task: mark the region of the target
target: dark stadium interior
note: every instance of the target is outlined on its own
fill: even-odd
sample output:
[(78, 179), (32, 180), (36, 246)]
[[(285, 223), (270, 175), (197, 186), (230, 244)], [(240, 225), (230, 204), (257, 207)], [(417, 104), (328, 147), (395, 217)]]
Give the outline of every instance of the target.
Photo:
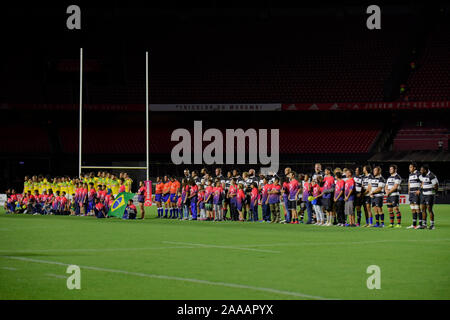
[[(365, 7), (351, 2), (326, 9), (321, 5), (295, 8), (276, 7), (271, 1), (265, 1), (257, 8), (223, 8), (217, 1), (194, 8), (181, 8), (174, 5), (134, 8), (116, 5), (83, 10), (83, 30), (72, 32), (64, 28), (54, 29), (55, 24), (65, 25), (65, 6), (24, 11), (18, 7), (5, 9), (8, 13), (1, 23), (8, 49), (3, 51), (0, 103), (1, 126), (0, 131), (0, 189), (20, 184), (25, 174), (77, 175), (78, 165), (79, 48), (84, 47), (84, 137), (83, 158), (90, 165), (139, 164), (145, 163), (145, 50), (150, 51), (149, 84), (149, 104), (232, 104), (275, 103), (287, 104), (340, 103), (394, 103), (405, 107), (368, 110), (205, 112), (150, 112), (150, 173), (153, 177), (171, 169), (180, 174), (184, 167), (171, 164), (170, 152), (175, 143), (170, 141), (171, 132), (178, 127), (192, 130), (194, 120), (202, 120), (205, 128), (280, 128), (280, 166), (288, 165), (299, 171), (311, 171), (314, 162), (346, 166), (368, 163), (381, 164), (385, 169), (392, 162), (400, 165), (399, 175), (407, 175), (407, 161), (427, 162), (443, 183), (448, 178), (450, 119), (450, 8), (449, 4), (421, 5), (412, 2), (407, 6), (386, 5), (383, 9), (382, 30), (367, 30)], [(415, 108), (420, 101), (440, 106), (436, 108)], [(144, 174), (135, 172), (135, 181)], [(237, 166), (247, 170), (251, 165)]]

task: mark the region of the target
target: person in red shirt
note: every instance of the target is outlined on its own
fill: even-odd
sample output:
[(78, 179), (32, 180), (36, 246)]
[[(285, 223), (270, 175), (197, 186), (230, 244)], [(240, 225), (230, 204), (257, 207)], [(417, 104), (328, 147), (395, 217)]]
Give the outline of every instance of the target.
[(168, 176), (164, 176), (164, 182), (165, 180), (163, 187), (163, 202), (165, 210), (164, 209), (165, 215), (164, 213), (164, 218), (167, 218), (170, 204), (170, 198), (169, 200), (170, 192), (171, 182), (168, 178)]
[(139, 219), (144, 219), (145, 213), (144, 203), (145, 203), (146, 188), (143, 181), (140, 181), (139, 183), (138, 196), (138, 201), (141, 212), (141, 218)]
[(356, 226), (354, 210), (355, 190), (355, 182), (353, 178), (353, 172), (350, 168), (349, 170), (348, 168), (346, 176), (347, 180), (345, 182), (344, 194), (345, 208), (345, 215), (348, 216), (349, 221), (347, 226), (354, 227)]
[(239, 216), (239, 220), (241, 221), (245, 221), (244, 218), (243, 212), (243, 208), (245, 197), (244, 187), (242, 183), (241, 182), (238, 186), (238, 189), (236, 197), (236, 205)]
[(238, 186), (236, 184), (236, 179), (232, 177), (230, 186), (228, 191), (227, 198), (229, 199), (230, 207), (230, 217), (232, 221), (236, 221), (238, 220), (238, 216), (239, 214), (237, 208), (236, 198), (238, 190)]
[(112, 206), (115, 200), (115, 199), (114, 195), (110, 194), (108, 194), (109, 196), (109, 201), (107, 205), (106, 206), (106, 211), (107, 213)]
[(104, 204), (106, 212), (108, 212), (109, 211), (111, 199), (113, 198), (113, 195), (111, 194), (111, 190), (108, 190), (107, 194), (105, 196), (103, 204)]
[[(23, 201), (26, 208), (24, 212), (24, 213), (28, 214), (32, 214), (33, 212), (33, 208), (35, 201), (35, 196), (30, 192), (32, 191), (28, 191), (28, 192), (24, 200)], [(38, 195), (38, 192), (37, 193)]]
[(182, 210), (183, 214), (182, 215), (182, 219), (186, 221), (189, 217), (189, 209), (190, 203), (188, 197), (190, 189), (190, 187), (189, 183), (190, 179), (188, 178), (184, 178), (182, 179), (181, 188), (181, 192)]
[(68, 201), (65, 190), (63, 191), (60, 197), (60, 214), (65, 215), (69, 213), (68, 206)]
[(95, 204), (94, 208), (95, 216), (98, 218), (106, 218), (106, 209), (104, 204), (97, 198), (95, 200)]
[(82, 188), (80, 198), (80, 214), (85, 215), (86, 215), (87, 211), (87, 202), (88, 196), (87, 198), (88, 192), (88, 185), (89, 184), (85, 183)]
[(212, 184), (212, 180), (208, 179), (206, 183), (205, 192), (205, 208), (208, 222), (214, 220), (213, 207), (213, 200), (214, 196), (213, 192), (214, 188)]
[(40, 195), (38, 190), (35, 190), (34, 198), (32, 202), (31, 203), (32, 209), (32, 213), (35, 215), (37, 215), (41, 213), (41, 195)]
[(169, 198), (170, 203), (169, 204), (170, 206), (170, 210), (169, 219), (174, 218), (172, 219), (178, 218), (177, 201), (177, 195), (180, 187), (180, 183), (179, 182), (175, 177), (171, 177), (171, 182), (169, 190), (170, 195)]
[(308, 215), (308, 220), (305, 224), (312, 224), (313, 220), (313, 208), (311, 202), (308, 198), (312, 195), (311, 183), (309, 182), (310, 178), (309, 174), (305, 174), (302, 187), (302, 191), (303, 203), (305, 203), (306, 208)]
[(134, 200), (130, 199), (126, 208), (126, 212), (127, 212), (128, 219), (132, 219), (130, 220), (136, 219), (137, 214), (137, 210), (135, 204), (134, 206), (133, 201)]
[(16, 202), (18, 202), (17, 194), (16, 193), (14, 189), (12, 189), (8, 199), (7, 202), (7, 206), (9, 214), (10, 213), (14, 213), (16, 208)]
[(124, 184), (124, 180), (123, 179), (119, 179), (119, 193), (125, 192), (126, 190), (126, 188)]
[(275, 176), (273, 184), (270, 185), (269, 191), (268, 202), (272, 216), (270, 223), (279, 223), (280, 221), (280, 205), (279, 207), (281, 191), (281, 186), (279, 183), (279, 178)]
[(54, 198), (53, 190), (51, 189), (49, 189), (47, 198), (44, 204), (44, 208), (43, 210), (44, 214), (51, 214), (52, 206), (52, 205)]
[(80, 211), (79, 200), (80, 202), (81, 188), (81, 183), (76, 183), (74, 186), (75, 190), (75, 194), (73, 199), (74, 203), (75, 211), (75, 215), (79, 215)]
[(299, 223), (304, 223), (304, 215), (306, 208), (306, 202), (304, 201), (302, 196), (304, 179), (304, 174), (302, 173), (301, 172), (298, 176), (298, 180), (300, 188), (300, 192), (298, 196), (298, 200), (300, 203), (300, 209), (299, 214), (300, 216)]
[(157, 208), (157, 217), (160, 218), (163, 216), (162, 198), (163, 194), (163, 190), (164, 184), (161, 179), (162, 178), (158, 176), (156, 179), (155, 196), (155, 200)]
[(334, 200), (336, 204), (336, 213), (338, 222), (338, 226), (345, 226), (345, 219), (346, 221), (345, 212), (345, 201), (344, 203), (345, 182), (342, 178), (342, 173), (340, 172), (336, 172), (336, 180), (335, 185)]
[(269, 191), (271, 186), (267, 177), (263, 177), (263, 185), (261, 191), (261, 199), (262, 217), (262, 221), (266, 222), (270, 222), (270, 216), (271, 216), (270, 212), (270, 208), (268, 202)]
[(215, 217), (215, 221), (223, 221), (223, 217), (222, 204), (224, 194), (224, 190), (220, 181), (220, 180), (217, 179), (216, 185), (213, 189), (213, 201)]
[(312, 182), (311, 186), (313, 199), (311, 202), (312, 205), (315, 213), (316, 221), (315, 225), (325, 225), (324, 218), (324, 214), (322, 210), (321, 204), (321, 200), (323, 189), (320, 185), (318, 180), (320, 176), (317, 176), (317, 178), (312, 180)]
[(52, 205), (51, 214), (59, 215), (60, 205), (60, 195), (59, 191), (56, 191), (56, 193), (52, 200)]
[(93, 209), (94, 209), (95, 204), (94, 200), (95, 200), (96, 191), (94, 187), (94, 183), (90, 182), (92, 183), (89, 183), (89, 191), (87, 195), (87, 199), (88, 203), (87, 208), (87, 214), (89, 215), (93, 215), (95, 214)]
[(290, 221), (290, 210), (289, 212), (288, 207), (289, 187), (289, 182), (288, 178), (284, 178), (282, 185), (282, 205), (284, 213), (285, 221), (287, 223), (291, 222)]
[(203, 221), (206, 220), (207, 220), (205, 208), (205, 191), (203, 185), (200, 185), (199, 188), (197, 204), (197, 206), (199, 210), (200, 216), (199, 220)]
[(292, 215), (292, 219), (291, 223), (294, 224), (299, 224), (297, 209), (297, 205), (298, 195), (301, 191), (301, 187), (297, 180), (296, 179), (296, 173), (292, 170), (289, 174), (289, 196), (288, 209), (291, 210)]
[(322, 205), (324, 211), (327, 216), (327, 224), (329, 224), (333, 219), (334, 214), (333, 213), (333, 194), (335, 187), (335, 180), (333, 176), (332, 177), (332, 172), (331, 168), (327, 167), (324, 172), (325, 172), (325, 175), (323, 179)]
[(251, 221), (257, 222), (258, 220), (258, 206), (259, 194), (258, 190), (257, 185), (254, 181), (251, 185), (252, 188), (251, 193), (250, 204), (250, 208), (252, 215), (252, 219)]
[(197, 203), (198, 191), (198, 187), (196, 183), (195, 184), (195, 180), (191, 179), (190, 182), (190, 186), (189, 193), (190, 191), (188, 198), (190, 202), (191, 208), (192, 220), (197, 220)]

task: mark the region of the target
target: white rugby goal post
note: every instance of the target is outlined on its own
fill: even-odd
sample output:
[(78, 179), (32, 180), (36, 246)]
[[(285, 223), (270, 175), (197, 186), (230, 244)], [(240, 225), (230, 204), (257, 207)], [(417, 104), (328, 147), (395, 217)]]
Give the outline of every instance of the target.
[(82, 172), (82, 169), (113, 169), (136, 170), (146, 170), (146, 180), (149, 180), (149, 114), (148, 116), (149, 108), (148, 81), (148, 51), (146, 51), (145, 59), (146, 89), (146, 104), (145, 102), (146, 110), (146, 167), (130, 166), (82, 166), (82, 132), (83, 124), (82, 120), (83, 108), (83, 99), (82, 101), (83, 94), (82, 90), (83, 86), (83, 48), (80, 48), (80, 72), (79, 95), (79, 160), (79, 167), (78, 172), (79, 176)]

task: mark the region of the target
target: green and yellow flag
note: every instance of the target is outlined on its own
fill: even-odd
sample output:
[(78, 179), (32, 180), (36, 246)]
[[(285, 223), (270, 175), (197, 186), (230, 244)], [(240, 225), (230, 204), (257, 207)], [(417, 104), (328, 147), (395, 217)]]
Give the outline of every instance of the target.
[(118, 194), (109, 211), (108, 212), (108, 216), (110, 216), (122, 218), (126, 207), (128, 204), (129, 199), (133, 198), (135, 194), (133, 193), (123, 192)]

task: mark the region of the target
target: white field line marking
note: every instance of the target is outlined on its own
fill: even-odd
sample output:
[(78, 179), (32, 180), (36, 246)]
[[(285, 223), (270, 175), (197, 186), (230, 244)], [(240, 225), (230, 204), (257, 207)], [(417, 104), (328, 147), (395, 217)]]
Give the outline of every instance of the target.
[(0, 252), (96, 252), (113, 251), (111, 252), (118, 251), (129, 251), (152, 250), (175, 249), (184, 249), (188, 248), (197, 249), (199, 248), (196, 246), (167, 246), (163, 247), (155, 247), (133, 248), (85, 248), (63, 249), (65, 248), (59, 249), (33, 249), (5, 250), (7, 249), (0, 250)]
[(254, 251), (258, 252), (275, 253), (280, 253), (280, 251), (266, 250), (259, 249), (255, 249), (248, 247), (234, 246), (230, 246), (214, 245), (197, 243), (179, 242), (166, 241), (162, 241), (163, 243), (172, 244), (189, 245), (207, 248), (217, 248), (228, 249), (237, 250)]
[[(336, 300), (322, 297), (305, 294), (297, 292), (287, 291), (261, 287), (230, 283), (220, 282), (190, 278), (186, 278), (171, 276), (150, 274), (133, 272), (122, 270), (112, 269), (90, 266), (83, 266), (79, 265), (80, 268), (97, 271), (115, 273), (138, 276), (139, 277), (151, 278), (168, 280), (181, 281), (201, 284), (235, 288), (266, 292), (283, 295), (319, 300)], [(64, 266), (69, 266), (70, 264), (60, 262), (43, 260), (34, 259), (22, 257), (4, 256), (0, 256), (0, 257), (8, 259), (19, 260), (29, 262), (57, 265)]]
[(68, 277), (61, 275), (56, 274), (48, 273), (44, 275), (46, 275), (52, 277), (64, 279), (68, 279), (66, 278)]
[(19, 270), (17, 268), (11, 267), (2, 267), (2, 269), (14, 271)]
[(424, 240), (408, 239), (403, 240), (384, 240), (362, 241), (356, 241), (346, 242), (342, 241), (338, 242), (315, 242), (307, 241), (299, 243), (281, 243), (263, 244), (245, 245), (245, 247), (266, 247), (287, 246), (292, 246), (319, 245), (338, 245), (353, 244), (364, 244), (394, 242), (431, 242), (450, 241), (450, 239), (422, 239)]

